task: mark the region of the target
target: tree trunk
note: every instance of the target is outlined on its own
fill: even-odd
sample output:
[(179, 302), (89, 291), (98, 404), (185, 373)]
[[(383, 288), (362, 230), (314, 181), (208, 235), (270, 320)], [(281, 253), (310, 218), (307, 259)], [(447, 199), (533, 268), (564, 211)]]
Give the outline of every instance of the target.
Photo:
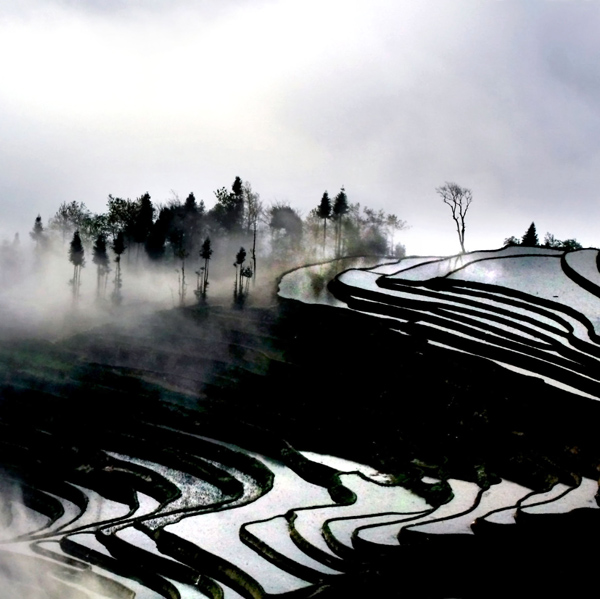
[(202, 293), (206, 295), (208, 281), (209, 273), (209, 260), (205, 258), (204, 277), (202, 289)]
[(76, 301), (77, 297), (77, 265), (74, 265), (74, 271), (72, 283), (73, 287), (73, 301)]
[(186, 288), (185, 279), (185, 260), (182, 260), (181, 271), (181, 284), (180, 301), (180, 305), (183, 307), (185, 304), (185, 286)]
[(257, 228), (256, 220), (255, 220), (253, 236), (252, 258), (253, 266), (253, 285), (255, 285), (256, 279), (256, 254), (255, 250), (256, 246)]

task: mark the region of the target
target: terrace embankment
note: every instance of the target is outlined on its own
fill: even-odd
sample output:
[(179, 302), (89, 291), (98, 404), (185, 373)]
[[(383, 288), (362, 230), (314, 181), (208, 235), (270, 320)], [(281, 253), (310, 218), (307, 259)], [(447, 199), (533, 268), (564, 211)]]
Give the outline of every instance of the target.
[[(30, 342), (5, 352), (2, 367), (3, 387), (3, 418), (28, 429), (37, 421), (42, 429), (57, 427), (63, 434), (87, 437), (89, 421), (97, 430), (144, 415), (151, 421), (162, 422), (164, 412), (184, 411), (214, 421), (220, 436), (264, 451), (268, 436), (255, 434), (257, 430), (271, 431), (272, 438), (285, 438), (295, 448), (343, 456), (398, 475), (406, 483), (417, 480), (422, 471), (476, 481), (496, 473), (536, 489), (557, 478), (571, 483), (573, 473), (595, 477), (599, 456), (595, 427), (600, 404), (551, 387), (539, 379), (510, 372), (485, 360), (429, 345), (416, 326), (410, 336), (391, 331), (384, 320), (323, 306), (282, 299), (275, 307), (242, 309), (202, 306), (157, 313), (135, 329), (105, 327), (82, 333), (54, 345)], [(66, 413), (71, 424), (78, 417), (81, 427), (64, 426)], [(273, 442), (267, 454), (280, 453), (281, 445)]]
[[(272, 483), (269, 472), (242, 454), (214, 448), (185, 433), (207, 435), (278, 459), (306, 479), (326, 488), (339, 505), (353, 501), (352, 492), (340, 484), (331, 468), (305, 460), (297, 449), (345, 457), (393, 474), (396, 480), (436, 505), (448, 500), (448, 485), (423, 483), (422, 474), (473, 481), (484, 487), (502, 477), (539, 492), (558, 480), (569, 485), (583, 475), (596, 480), (600, 460), (595, 430), (600, 404), (547, 385), (542, 380), (509, 372), (488, 361), (430, 345), (415, 324), (409, 336), (390, 330), (387, 321), (346, 310), (282, 299), (274, 306), (235, 308), (208, 305), (157, 313), (134, 326), (102, 327), (53, 344), (31, 340), (0, 349), (0, 379), (2, 384), (0, 462), (12, 479), (24, 481), (23, 489), (40, 489), (63, 496), (62, 481), (98, 491), (104, 497), (134, 508), (136, 490), (163, 504), (176, 498), (177, 488), (163, 476), (105, 455), (101, 449), (154, 461), (208, 482), (222, 494), (214, 505), (239, 498), (239, 483), (196, 456), (229, 463), (253, 478), (265, 493)], [(548, 533), (530, 519), (500, 543), (496, 536), (477, 535), (460, 540), (461, 553), (441, 539), (356, 562), (322, 596), (393, 595), (409, 588), (419, 596), (491, 596), (486, 586), (506, 552), (513, 556), (513, 570), (524, 574), (547, 561), (560, 576), (589, 559), (585, 551), (573, 549), (583, 530), (596, 530), (598, 522), (586, 515), (557, 517), (552, 529), (562, 544), (570, 547), (570, 556), (559, 556), (547, 547)], [(439, 570), (439, 580), (426, 591), (421, 587), (433, 562)], [(40, 497), (32, 491), (22, 499), (39, 510)], [(59, 517), (55, 504), (43, 509), (51, 519)], [(551, 581), (537, 581), (535, 589), (551, 588)], [(70, 502), (83, 508), (81, 497), (73, 496)], [(404, 565), (407, 577), (398, 576), (398, 564)]]

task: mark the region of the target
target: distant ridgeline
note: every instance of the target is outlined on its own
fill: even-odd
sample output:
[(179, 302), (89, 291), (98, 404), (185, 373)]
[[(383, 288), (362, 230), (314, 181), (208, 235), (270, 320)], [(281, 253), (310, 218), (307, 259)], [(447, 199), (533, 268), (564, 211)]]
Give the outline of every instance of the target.
[(600, 529), (598, 500), (600, 387), (600, 279), (596, 250), (565, 251), (517, 246), (444, 258), (408, 258), (384, 265), (332, 261), (291, 271), (279, 281), (279, 304), (267, 308), (200, 305), (157, 313), (130, 326), (116, 322), (52, 343), (28, 340), (0, 346), (0, 596), (33, 599), (184, 599), (403, 597), (407, 598), (576, 596), (581, 579), (597, 570), (595, 545)]

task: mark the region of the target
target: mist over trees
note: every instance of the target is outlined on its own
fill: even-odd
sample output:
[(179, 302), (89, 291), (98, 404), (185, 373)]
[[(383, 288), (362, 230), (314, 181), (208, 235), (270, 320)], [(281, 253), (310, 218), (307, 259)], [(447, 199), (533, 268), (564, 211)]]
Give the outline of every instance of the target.
[(107, 251), (106, 238), (104, 234), (100, 233), (96, 238), (93, 248), (93, 255), (92, 259), (93, 263), (97, 265), (97, 298), (104, 297), (105, 293), (108, 275), (110, 270), (109, 261), (109, 257)]
[(74, 273), (71, 281), (73, 296), (73, 300), (76, 302), (79, 297), (81, 281), (81, 270), (85, 263), (84, 253), (85, 253), (81, 239), (78, 231), (75, 231), (69, 249), (69, 260), (74, 266)]
[(258, 229), (260, 220), (264, 215), (264, 207), (259, 195), (253, 191), (249, 182), (245, 182), (243, 188), (245, 199), (246, 228), (247, 234), (252, 234), (252, 244), (251, 255), (253, 275), (253, 281), (256, 282), (257, 264), (257, 258), (256, 254)]
[(203, 243), (199, 253), (200, 257), (203, 261), (203, 264), (196, 273), (198, 278), (197, 281), (197, 287), (195, 292), (198, 299), (205, 299), (207, 290), (209, 283), (209, 264), (213, 251), (211, 247), (210, 237), (207, 237)]
[(327, 191), (325, 191), (323, 195), (320, 203), (316, 211), (316, 216), (323, 220), (323, 248), (322, 246), (323, 255), (325, 255), (325, 250), (327, 234), (327, 220), (331, 218), (332, 210), (331, 200), (330, 199)]
[(246, 250), (242, 246), (236, 255), (235, 261), (233, 264), (235, 270), (234, 299), (242, 295), (243, 291), (242, 274), (243, 269), (244, 269), (243, 265), (245, 261), (247, 255)]
[(269, 226), (271, 233), (271, 248), (273, 253), (278, 256), (280, 260), (289, 260), (300, 251), (303, 235), (303, 223), (299, 213), (288, 204), (279, 202), (270, 207), (268, 212), (269, 216)]
[(92, 232), (96, 224), (92, 214), (86, 207), (84, 203), (73, 201), (70, 203), (63, 202), (59, 207), (57, 211), (49, 221), (49, 230), (56, 231), (61, 235), (63, 245), (77, 230), (83, 239), (87, 239)]
[[(398, 242), (398, 233), (407, 228), (406, 223), (393, 214), (352, 203), (344, 186), (332, 199), (326, 190), (320, 198), (315, 198), (315, 208), (304, 215), (288, 201), (264, 202), (248, 181), (236, 176), (230, 186), (217, 188), (211, 201), (205, 202), (190, 191), (182, 201), (176, 192), (163, 202), (156, 203), (148, 191), (133, 199), (109, 194), (104, 212), (95, 215), (81, 201), (63, 202), (49, 219), (47, 229), (43, 226), (41, 214), (36, 217), (30, 237), (36, 243), (38, 262), (49, 256), (66, 255), (73, 266), (72, 291), (75, 300), (83, 293), (95, 298), (97, 302), (118, 306), (134, 287), (136, 278), (142, 274), (171, 281), (173, 305), (184, 305), (192, 300), (187, 292), (190, 272), (196, 275), (193, 297), (196, 301), (206, 301), (208, 295), (222, 290), (230, 276), (232, 260), (235, 268), (234, 297), (246, 297), (255, 286), (259, 275), (266, 281), (293, 266), (352, 255), (390, 256), (402, 257), (405, 253), (404, 246)], [(81, 276), (86, 251), (95, 266), (95, 277), (86, 278)], [(8, 263), (9, 250), (6, 248), (4, 262)]]
[(121, 290), (122, 286), (121, 263), (121, 257), (127, 248), (125, 244), (123, 231), (119, 231), (115, 237), (111, 247), (115, 255), (114, 262), (115, 260), (115, 270), (114, 287), (112, 297), (113, 303), (120, 304), (122, 300), (122, 295)]
[(336, 249), (335, 254), (338, 258), (342, 256), (343, 236), (342, 234), (344, 217), (349, 210), (348, 199), (343, 186), (337, 195), (336, 195), (332, 209), (332, 219), (335, 223), (336, 243)]

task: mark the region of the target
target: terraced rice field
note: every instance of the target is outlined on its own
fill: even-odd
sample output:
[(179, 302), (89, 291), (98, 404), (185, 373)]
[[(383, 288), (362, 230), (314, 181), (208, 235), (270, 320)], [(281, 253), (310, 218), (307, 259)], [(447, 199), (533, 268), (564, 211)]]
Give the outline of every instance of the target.
[(0, 490), (0, 596), (81, 598), (310, 597), (433, 597), (552, 596), (573, 591), (575, 572), (592, 573), (595, 560), (590, 544), (599, 533), (598, 484), (600, 453), (597, 442), (600, 287), (596, 250), (565, 253), (550, 250), (509, 248), (449, 258), (416, 259), (346, 270), (334, 264), (299, 269), (281, 279), (279, 304), (260, 309), (196, 308), (160, 314), (140, 325), (107, 327), (44, 346), (30, 341), (1, 356), (0, 456), (3, 472)]

